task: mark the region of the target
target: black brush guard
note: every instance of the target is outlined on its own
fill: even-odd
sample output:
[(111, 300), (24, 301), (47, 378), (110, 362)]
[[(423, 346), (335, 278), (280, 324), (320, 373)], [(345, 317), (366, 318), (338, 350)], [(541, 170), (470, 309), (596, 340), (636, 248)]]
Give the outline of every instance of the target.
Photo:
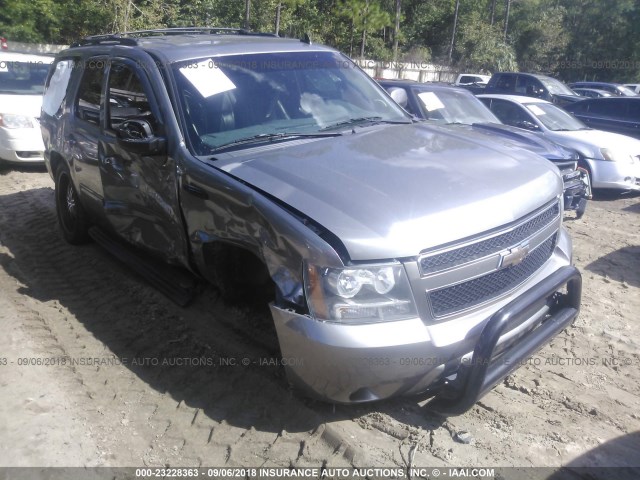
[[(495, 313), (485, 325), (469, 363), (460, 367), (454, 380), (446, 384), (435, 399), (428, 404), (428, 409), (443, 415), (460, 415), (472, 407), (479, 399), (518, 367), (523, 362), (548, 343), (556, 335), (573, 323), (579, 312), (582, 286), (581, 273), (574, 266), (564, 266)], [(519, 339), (505, 351), (496, 355), (495, 350), (500, 337), (514, 325), (518, 325), (539, 311), (545, 304), (550, 306), (550, 317), (537, 327)], [(560, 292), (566, 285), (567, 293)]]

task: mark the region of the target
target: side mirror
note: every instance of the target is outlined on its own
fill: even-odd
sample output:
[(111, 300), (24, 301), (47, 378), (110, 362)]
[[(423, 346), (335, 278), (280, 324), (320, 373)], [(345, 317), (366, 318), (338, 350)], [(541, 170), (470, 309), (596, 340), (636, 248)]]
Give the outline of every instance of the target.
[(122, 146), (136, 153), (146, 155), (157, 155), (165, 153), (166, 149), (166, 138), (155, 136), (151, 125), (148, 121), (140, 119), (124, 120), (116, 129), (119, 142)]

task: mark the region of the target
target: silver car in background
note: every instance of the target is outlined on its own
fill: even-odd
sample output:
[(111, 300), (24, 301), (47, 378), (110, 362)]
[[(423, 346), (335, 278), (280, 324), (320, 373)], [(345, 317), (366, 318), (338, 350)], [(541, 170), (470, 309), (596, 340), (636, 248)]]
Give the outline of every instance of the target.
[(562, 109), (544, 100), (528, 97), (504, 95), (479, 95), (478, 97), (503, 123), (535, 132), (559, 144), (577, 151), (580, 156), (579, 165), (588, 175), (592, 188), (640, 191), (640, 140), (624, 135), (592, 129)]

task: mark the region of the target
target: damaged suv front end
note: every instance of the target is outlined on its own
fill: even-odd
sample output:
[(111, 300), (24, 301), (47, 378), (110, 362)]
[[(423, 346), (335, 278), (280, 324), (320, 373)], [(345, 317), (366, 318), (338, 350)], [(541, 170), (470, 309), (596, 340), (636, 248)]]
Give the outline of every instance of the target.
[[(440, 126), (412, 122), (362, 73), (341, 57), (327, 51), (279, 55), (232, 57), (213, 62), (229, 83), (219, 107), (234, 112), (225, 119), (233, 128), (217, 130), (197, 137), (199, 158), (252, 191), (257, 199), (247, 203), (253, 251), (268, 267), (278, 293), (271, 309), (283, 357), (296, 360), (286, 366), (290, 381), (312, 395), (332, 402), (353, 403), (378, 400), (401, 394), (438, 394), (439, 410), (453, 413), (464, 410), (576, 318), (580, 304), (580, 276), (571, 263), (571, 240), (562, 226), (563, 182), (558, 170), (536, 154), (476, 139)], [(255, 82), (250, 90), (263, 99), (252, 106), (258, 110), (266, 99), (277, 99), (272, 119), (260, 132), (237, 125), (242, 122), (243, 84)], [(190, 90), (197, 83), (184, 64), (177, 65), (178, 85)], [(281, 224), (282, 209), (306, 228), (293, 232)], [(241, 61), (254, 67), (250, 77), (233, 66)], [(299, 65), (322, 65), (325, 72), (311, 71)], [(201, 238), (218, 238), (229, 234), (211, 231)], [(185, 123), (197, 121), (192, 104)], [(187, 222), (190, 233), (207, 228)], [(207, 208), (182, 204), (187, 211)], [(286, 57), (295, 61), (295, 69), (287, 67)], [(290, 99), (295, 84), (302, 92)], [(266, 199), (275, 208), (259, 206)], [(227, 221), (237, 221), (239, 211)], [(293, 130), (300, 135), (286, 137)]]
[[(59, 55), (55, 71), (62, 71), (66, 61), (74, 86), (85, 82), (97, 89), (94, 99), (105, 98), (89, 108), (72, 96), (54, 95), (60, 108), (42, 111), (47, 167), (56, 180), (57, 200), (73, 196), (88, 222), (170, 264), (181, 266), (220, 285), (221, 272), (251, 287), (267, 284), (276, 291), (270, 308), (290, 381), (316, 397), (339, 403), (358, 403), (409, 394), (437, 395), (433, 408), (453, 414), (464, 410), (576, 318), (580, 299), (580, 274), (571, 264), (572, 242), (562, 225), (563, 183), (559, 170), (537, 154), (470, 136), (463, 131), (415, 121), (346, 56), (323, 46), (240, 31), (207, 28), (149, 31), (119, 35), (91, 37)], [(67, 137), (90, 122), (97, 136), (71, 143)], [(66, 236), (75, 241), (84, 224), (73, 224)], [(58, 201), (57, 210), (64, 215), (67, 203)], [(105, 75), (105, 81), (91, 81), (95, 74)]]

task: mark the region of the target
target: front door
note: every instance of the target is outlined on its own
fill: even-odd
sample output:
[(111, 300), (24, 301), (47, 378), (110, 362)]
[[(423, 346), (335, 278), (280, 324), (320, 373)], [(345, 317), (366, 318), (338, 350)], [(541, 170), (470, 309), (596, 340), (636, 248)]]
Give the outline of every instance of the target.
[(123, 140), (131, 137), (123, 132), (125, 126), (129, 126), (128, 130), (144, 128), (142, 134), (165, 141), (166, 133), (149, 81), (143, 70), (138, 67), (139, 63), (129, 59), (113, 58), (107, 71), (104, 108), (105, 117), (104, 132), (98, 147), (98, 153), (104, 197), (104, 209), (107, 220), (115, 232), (130, 243), (152, 251), (164, 259), (173, 263), (186, 265), (188, 261), (186, 236), (181, 217), (177, 186), (175, 161), (166, 148), (142, 150), (133, 143)]

